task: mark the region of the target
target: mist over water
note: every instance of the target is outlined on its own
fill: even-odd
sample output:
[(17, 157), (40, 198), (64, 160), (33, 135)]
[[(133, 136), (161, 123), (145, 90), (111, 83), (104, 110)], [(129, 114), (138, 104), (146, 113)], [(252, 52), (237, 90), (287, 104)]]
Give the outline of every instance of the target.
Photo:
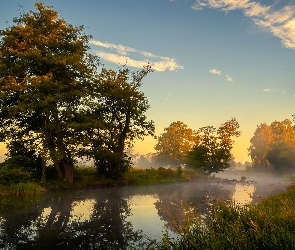
[(141, 187), (120, 187), (98, 188), (85, 190), (61, 192), (51, 192), (41, 195), (39, 199), (20, 202), (5, 200), (0, 207), (0, 247), (6, 246), (17, 247), (32, 246), (53, 247), (58, 246), (71, 247), (97, 247), (111, 249), (121, 245), (123, 250), (130, 245), (140, 247), (147, 246), (151, 240), (160, 240), (165, 229), (173, 237), (177, 237), (177, 225), (181, 225), (186, 222), (188, 213), (194, 213), (205, 217), (213, 201), (234, 199), (239, 205), (254, 204), (266, 197), (275, 193), (284, 191), (291, 182), (282, 178), (263, 175), (247, 175), (246, 182), (240, 182), (241, 174), (227, 171), (216, 175), (218, 179), (160, 185), (156, 185)]

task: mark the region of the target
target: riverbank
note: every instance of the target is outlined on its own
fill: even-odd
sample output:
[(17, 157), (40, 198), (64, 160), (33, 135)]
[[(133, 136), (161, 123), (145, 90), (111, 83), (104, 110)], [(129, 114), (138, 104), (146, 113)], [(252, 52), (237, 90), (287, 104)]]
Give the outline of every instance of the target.
[(52, 179), (42, 184), (34, 182), (22, 183), (14, 183), (7, 185), (0, 185), (0, 196), (26, 196), (37, 195), (48, 190), (65, 190), (76, 189), (91, 188), (105, 186), (145, 186), (155, 184), (163, 184), (187, 181), (204, 178), (204, 176), (199, 172), (192, 170), (172, 169), (160, 168), (156, 169), (152, 168), (148, 169), (142, 169), (134, 168), (127, 172), (120, 178), (115, 180), (98, 174), (96, 169), (92, 167), (75, 168), (74, 173), (75, 178), (73, 183)]
[(293, 184), (284, 193), (277, 194), (265, 199), (260, 203), (256, 205), (239, 206), (233, 201), (229, 203), (223, 202), (213, 204), (209, 212), (209, 216), (200, 220), (197, 214), (192, 218), (190, 218), (190, 222), (194, 221), (193, 227), (189, 222), (182, 227), (177, 229), (181, 236), (176, 240), (170, 238), (165, 233), (162, 240), (149, 249), (231, 249), (295, 249), (295, 185)]

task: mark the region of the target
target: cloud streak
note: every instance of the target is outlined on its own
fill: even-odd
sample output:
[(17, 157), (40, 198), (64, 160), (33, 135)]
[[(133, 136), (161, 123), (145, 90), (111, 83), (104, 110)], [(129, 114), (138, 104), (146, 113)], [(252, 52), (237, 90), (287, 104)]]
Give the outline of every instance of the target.
[(221, 71), (215, 69), (211, 69), (210, 71), (209, 69), (209, 72), (215, 75), (221, 75)]
[(197, 0), (193, 6), (192, 4), (192, 9), (198, 11), (206, 8), (219, 9), (223, 11), (227, 12), (235, 10), (242, 10), (245, 16), (250, 18), (255, 24), (262, 28), (266, 28), (275, 36), (281, 39), (283, 46), (290, 49), (295, 49), (295, 4), (291, 5), (287, 5), (280, 9), (275, 9), (275, 6), (266, 6), (262, 5), (258, 2), (247, 0)]
[(283, 90), (276, 89), (272, 88), (267, 88), (262, 90), (264, 92), (278, 92), (284, 95), (287, 93)]
[[(112, 53), (103, 51), (98, 51), (97, 54), (99, 57), (107, 61), (117, 64), (125, 64), (132, 67), (141, 68), (149, 63), (151, 64), (153, 69), (157, 71), (164, 71), (168, 70), (171, 71), (175, 71), (179, 69), (184, 69), (184, 67), (178, 64), (175, 58), (172, 58), (154, 55), (153, 53), (145, 51), (138, 50), (134, 48), (126, 46), (119, 44), (120, 45), (99, 41), (91, 40), (90, 43), (91, 44), (107, 49), (116, 51), (116, 53)], [(135, 60), (130, 57), (130, 53), (135, 53), (143, 56), (145, 60)]]
[[(214, 69), (209, 70), (210, 73), (214, 75), (222, 75), (222, 72), (219, 70), (212, 68)], [(226, 75), (226, 80), (230, 82), (234, 82), (233, 78), (228, 75)]]
[(226, 75), (226, 80), (230, 82), (234, 82), (233, 78), (228, 75)]

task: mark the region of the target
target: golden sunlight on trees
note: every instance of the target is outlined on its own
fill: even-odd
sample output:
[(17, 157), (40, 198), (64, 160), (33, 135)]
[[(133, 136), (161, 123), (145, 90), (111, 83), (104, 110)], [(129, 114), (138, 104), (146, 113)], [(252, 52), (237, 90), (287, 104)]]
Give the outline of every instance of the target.
[(49, 158), (53, 163), (59, 178), (73, 182), (73, 153), (72, 149), (73, 135), (68, 120), (84, 103), (84, 98), (90, 95), (89, 91), (94, 74), (94, 70), (98, 64), (98, 59), (86, 53), (90, 37), (82, 33), (83, 27), (74, 27), (59, 17), (57, 12), (51, 7), (47, 7), (40, 3), (36, 3), (37, 12), (31, 11), (14, 19), (15, 26), (6, 28), (2, 33), (2, 39), (0, 45), (0, 94), (1, 102), (0, 106), (1, 130), (1, 136), (8, 144), (14, 141), (21, 141), (29, 148), (33, 148), (41, 154), (44, 160)]
[(182, 164), (198, 169), (208, 175), (214, 172), (218, 172), (222, 171), (230, 166), (229, 164), (231, 159), (231, 152), (234, 142), (232, 138), (240, 136), (239, 124), (234, 117), (231, 120), (227, 121), (217, 129), (211, 126), (201, 128), (197, 131), (193, 131), (180, 121), (172, 123), (168, 128), (165, 128), (165, 132), (159, 136), (158, 141), (155, 147), (157, 151), (154, 157), (155, 161), (164, 165), (179, 166)]
[(53, 164), (56, 173), (59, 178), (73, 183), (74, 175), (73, 169), (75, 157), (93, 157), (97, 165), (105, 164), (104, 170), (121, 171), (119, 164), (130, 164), (125, 158), (126, 147), (132, 145), (133, 140), (142, 138), (146, 135), (153, 135), (154, 126), (152, 121), (147, 121), (145, 113), (149, 107), (147, 99), (140, 90), (142, 78), (152, 71), (149, 65), (139, 72), (130, 72), (126, 67), (118, 72), (104, 69), (100, 74), (96, 71), (100, 65), (99, 58), (88, 53), (90, 36), (83, 34), (84, 26), (75, 27), (63, 20), (53, 8), (42, 3), (35, 3), (36, 12), (32, 11), (14, 19), (14, 25), (1, 31), (0, 50), (0, 139), (8, 145), (9, 157), (15, 156), (13, 152), (22, 152), (17, 147), (21, 146), (25, 152), (33, 153), (36, 159), (41, 157), (42, 161), (39, 165), (43, 173), (48, 165)]
[(165, 132), (158, 137), (158, 141), (155, 147), (156, 153), (154, 157), (154, 160), (164, 165), (179, 166), (185, 163), (185, 159), (188, 151), (191, 150), (198, 140), (198, 137), (195, 132), (191, 129), (187, 127), (187, 125), (182, 122), (178, 121), (170, 124), (170, 126), (164, 129)]
[(231, 151), (233, 147), (234, 140), (233, 139), (234, 137), (238, 137), (242, 134), (239, 130), (239, 124), (234, 117), (233, 119), (227, 121), (223, 124), (217, 129), (211, 126), (203, 127), (198, 130), (199, 142), (188, 152), (187, 159), (187, 165), (196, 169), (198, 169), (205, 173), (206, 175), (210, 175), (212, 173), (217, 173), (225, 170), (225, 169), (230, 167), (231, 155)]
[(290, 119), (286, 119), (282, 121), (275, 121), (268, 125), (264, 123), (259, 125), (256, 130), (251, 140), (251, 145), (248, 150), (250, 155), (253, 162), (253, 167), (257, 169), (269, 169), (274, 168), (277, 172), (281, 173), (290, 171), (295, 170), (295, 164), (292, 162), (295, 162), (295, 127)]

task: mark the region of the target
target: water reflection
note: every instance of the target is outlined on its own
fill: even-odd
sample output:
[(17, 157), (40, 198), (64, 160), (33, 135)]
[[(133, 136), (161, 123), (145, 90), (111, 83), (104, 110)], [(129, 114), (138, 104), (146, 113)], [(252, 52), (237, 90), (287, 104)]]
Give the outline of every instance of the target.
[(75, 249), (79, 248), (86, 249), (126, 249), (131, 245), (137, 249), (148, 245), (153, 238), (159, 240), (162, 236), (162, 232), (167, 228), (169, 235), (177, 235), (179, 226), (187, 222), (189, 217), (196, 212), (201, 216), (206, 215), (211, 202), (217, 199), (234, 199), (240, 204), (255, 203), (262, 197), (284, 189), (284, 185), (255, 184), (205, 182), (200, 181), (195, 183), (182, 183), (144, 187), (99, 188), (92, 190), (83, 190), (72, 192), (46, 193), (36, 200), (19, 201), (13, 200), (1, 200), (0, 207), (0, 249), (15, 249), (19, 248), (30, 249)]
[(253, 201), (253, 197), (255, 190), (255, 186), (252, 184), (243, 184), (237, 183), (235, 186), (234, 195), (233, 193), (232, 199), (235, 200), (236, 204), (243, 205), (249, 204)]

